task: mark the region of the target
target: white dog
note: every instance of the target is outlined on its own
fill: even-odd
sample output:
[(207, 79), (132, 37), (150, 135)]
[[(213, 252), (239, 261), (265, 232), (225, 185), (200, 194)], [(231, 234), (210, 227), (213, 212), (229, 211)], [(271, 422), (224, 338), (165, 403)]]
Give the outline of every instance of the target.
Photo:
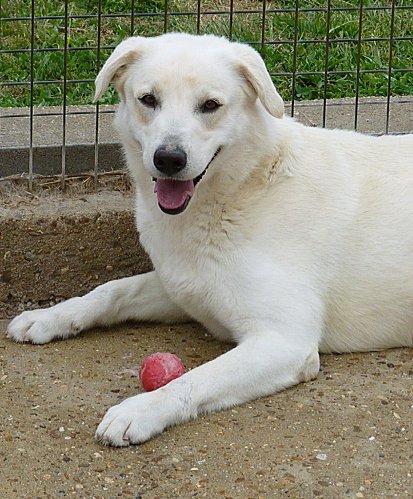
[(172, 425), (187, 421), (201, 413), (230, 407), (316, 377), (319, 370), (319, 352), (344, 352), (373, 350), (413, 345), (413, 135), (372, 137), (350, 132), (306, 127), (283, 115), (283, 104), (259, 55), (252, 48), (217, 37), (169, 34), (155, 38), (131, 38), (118, 45), (96, 79), (96, 100), (113, 81), (122, 99), (115, 120), (125, 148), (129, 170), (136, 182), (136, 215), (141, 241), (153, 260), (156, 271), (104, 284), (84, 297), (77, 297), (48, 309), (24, 312), (10, 323), (7, 336), (21, 342), (43, 343), (72, 336), (88, 328), (130, 320), (177, 322), (195, 318), (218, 338), (234, 341), (238, 346), (218, 358), (192, 370), (159, 390), (134, 396), (111, 408), (97, 429), (97, 440), (117, 447), (143, 442)]

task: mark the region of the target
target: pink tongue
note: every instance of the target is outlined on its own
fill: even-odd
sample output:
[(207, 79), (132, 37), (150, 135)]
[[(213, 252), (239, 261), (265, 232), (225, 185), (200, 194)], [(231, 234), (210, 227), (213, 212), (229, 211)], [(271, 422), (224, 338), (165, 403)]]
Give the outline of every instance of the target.
[(154, 191), (157, 195), (158, 202), (163, 208), (174, 209), (180, 208), (185, 202), (188, 196), (191, 197), (194, 192), (194, 184), (193, 180), (183, 181), (164, 179), (157, 179), (155, 182), (155, 187)]

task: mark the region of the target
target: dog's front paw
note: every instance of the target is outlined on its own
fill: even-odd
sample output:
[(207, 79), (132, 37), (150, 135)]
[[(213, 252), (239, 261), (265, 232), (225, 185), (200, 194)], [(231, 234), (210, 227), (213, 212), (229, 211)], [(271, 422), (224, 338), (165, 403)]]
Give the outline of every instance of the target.
[(105, 445), (110, 445), (118, 447), (142, 443), (161, 433), (166, 427), (188, 419), (185, 415), (185, 409), (182, 403), (182, 398), (173, 393), (169, 393), (168, 387), (164, 387), (155, 391), (141, 394), (127, 399), (121, 403), (109, 409), (97, 429), (95, 437), (100, 442)]
[(30, 342), (36, 344), (44, 344), (56, 338), (65, 338), (77, 334), (80, 330), (80, 326), (63, 312), (56, 307), (24, 312), (12, 320), (6, 331), (6, 336), (17, 342)]

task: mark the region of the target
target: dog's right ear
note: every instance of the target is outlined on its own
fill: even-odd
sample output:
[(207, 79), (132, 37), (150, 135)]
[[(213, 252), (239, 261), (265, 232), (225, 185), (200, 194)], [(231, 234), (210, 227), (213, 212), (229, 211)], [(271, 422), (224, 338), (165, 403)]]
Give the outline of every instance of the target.
[[(101, 97), (111, 82), (116, 82), (120, 77), (128, 65), (137, 60), (140, 56), (148, 40), (142, 37), (132, 37), (125, 40), (118, 45), (102, 67), (95, 81), (95, 91), (94, 102), (97, 102)], [(122, 89), (117, 88), (119, 92)]]

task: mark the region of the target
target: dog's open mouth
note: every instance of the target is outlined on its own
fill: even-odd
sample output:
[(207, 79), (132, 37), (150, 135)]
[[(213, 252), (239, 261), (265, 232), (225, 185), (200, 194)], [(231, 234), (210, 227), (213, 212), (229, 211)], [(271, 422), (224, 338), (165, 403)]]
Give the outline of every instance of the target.
[(184, 181), (173, 179), (153, 179), (155, 182), (154, 192), (156, 193), (159, 207), (165, 214), (175, 215), (183, 212), (187, 207), (195, 191), (195, 187), (204, 175), (212, 162), (220, 152), (221, 148), (219, 147), (205, 168), (202, 173), (193, 179)]

